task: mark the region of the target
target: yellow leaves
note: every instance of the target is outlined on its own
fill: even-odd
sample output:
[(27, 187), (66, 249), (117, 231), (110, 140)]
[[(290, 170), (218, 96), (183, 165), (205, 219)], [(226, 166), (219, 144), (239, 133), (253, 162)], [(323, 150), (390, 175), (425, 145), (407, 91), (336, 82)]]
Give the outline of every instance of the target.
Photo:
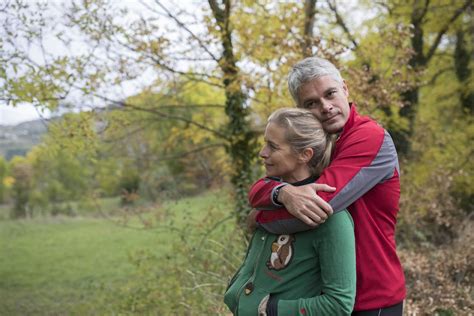
[(8, 176), (3, 179), (3, 184), (7, 189), (11, 188), (14, 184), (15, 182), (15, 178), (11, 176)]

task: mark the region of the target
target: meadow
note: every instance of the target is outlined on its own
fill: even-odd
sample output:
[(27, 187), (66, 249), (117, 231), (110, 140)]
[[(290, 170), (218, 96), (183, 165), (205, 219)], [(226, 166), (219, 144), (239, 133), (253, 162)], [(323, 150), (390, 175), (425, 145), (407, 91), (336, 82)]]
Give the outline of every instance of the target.
[[(228, 189), (208, 192), (197, 196), (159, 203), (120, 207), (119, 199), (101, 199), (96, 207), (84, 208), (84, 204), (72, 205), (74, 216), (41, 216), (18, 220), (8, 220), (8, 207), (0, 206), (0, 315), (230, 315), (221, 300), (228, 281), (237, 269), (245, 253), (246, 237), (235, 225)], [(468, 259), (474, 247), (472, 223), (468, 222), (459, 229), (461, 237), (447, 246), (418, 245), (414, 248), (401, 243), (398, 250), (405, 272), (407, 283), (406, 315), (472, 315), (473, 307), (471, 278), (473, 269)]]
[[(186, 260), (193, 256), (192, 251), (186, 251), (186, 244), (194, 239), (201, 242), (215, 238), (222, 241), (232, 225), (229, 215), (232, 209), (226, 205), (226, 195), (213, 192), (199, 196), (142, 208), (114, 210), (112, 201), (101, 201), (110, 215), (106, 217), (88, 210), (80, 211), (90, 216), (79, 215), (72, 217), (45, 217), (12, 221), (3, 219), (0, 224), (0, 315), (21, 315), (148, 314), (170, 314), (177, 309), (176, 304), (189, 311), (197, 308), (185, 304), (193, 304), (192, 299), (186, 296), (186, 284), (173, 277), (190, 269)], [(219, 275), (220, 282), (215, 282), (214, 304), (220, 305), (219, 291), (223, 291), (229, 276)], [(165, 300), (155, 297), (161, 302), (154, 302), (154, 292), (169, 292)], [(160, 277), (150, 266), (168, 274), (166, 280)], [(217, 306), (216, 313), (224, 307)], [(235, 257), (235, 264), (240, 260)]]

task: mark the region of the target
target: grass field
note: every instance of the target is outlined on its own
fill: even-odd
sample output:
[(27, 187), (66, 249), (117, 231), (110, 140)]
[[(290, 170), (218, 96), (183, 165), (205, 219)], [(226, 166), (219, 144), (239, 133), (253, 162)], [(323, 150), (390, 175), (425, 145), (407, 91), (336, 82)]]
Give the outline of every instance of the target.
[(128, 217), (122, 215), (110, 218), (103, 218), (79, 216), (73, 217), (49, 217), (13, 221), (7, 220), (0, 221), (0, 315), (50, 315), (115, 314), (113, 293), (122, 289), (136, 276), (137, 270), (129, 258), (136, 252), (145, 250), (158, 256), (173, 256), (171, 239), (176, 238), (171, 228), (182, 232), (208, 214), (208, 210), (220, 208), (222, 217), (231, 213), (224, 194), (210, 193), (205, 195), (164, 204), (158, 207), (141, 212), (139, 216), (132, 212)]

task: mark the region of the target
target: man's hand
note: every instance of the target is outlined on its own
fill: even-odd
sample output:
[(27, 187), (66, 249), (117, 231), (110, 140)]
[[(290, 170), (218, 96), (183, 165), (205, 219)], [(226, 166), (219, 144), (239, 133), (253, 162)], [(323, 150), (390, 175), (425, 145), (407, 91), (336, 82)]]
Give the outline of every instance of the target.
[(332, 207), (325, 201), (316, 194), (316, 191), (333, 192), (337, 189), (324, 184), (317, 184), (313, 183), (307, 185), (295, 187), (297, 186), (288, 185), (284, 186), (280, 191), (278, 199), (284, 205), (288, 212), (308, 225), (314, 227), (324, 222), (333, 212)]

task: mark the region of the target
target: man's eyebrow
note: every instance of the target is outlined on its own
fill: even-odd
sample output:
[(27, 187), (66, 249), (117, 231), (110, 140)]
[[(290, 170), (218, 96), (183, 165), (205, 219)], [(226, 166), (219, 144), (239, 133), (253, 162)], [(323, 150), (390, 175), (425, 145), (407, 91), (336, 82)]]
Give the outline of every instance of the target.
[(336, 86), (332, 86), (334, 87), (330, 87), (325, 90), (324, 93), (325, 94), (333, 90), (337, 90), (339, 88)]

